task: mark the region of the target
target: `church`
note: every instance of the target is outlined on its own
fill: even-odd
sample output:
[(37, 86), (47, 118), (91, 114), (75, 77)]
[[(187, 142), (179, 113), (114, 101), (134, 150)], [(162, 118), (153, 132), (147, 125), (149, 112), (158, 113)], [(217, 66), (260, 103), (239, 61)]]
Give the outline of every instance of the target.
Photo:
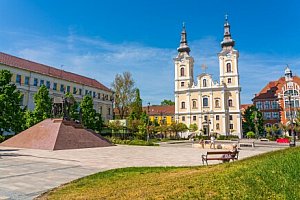
[(219, 61), (219, 81), (212, 80), (212, 74), (204, 73), (197, 76), (194, 81), (194, 60), (190, 53), (190, 47), (188, 46), (186, 28), (183, 26), (180, 43), (178, 50), (178, 55), (174, 58), (175, 70), (175, 121), (185, 123), (189, 128), (191, 124), (197, 124), (199, 132), (203, 135), (235, 135), (241, 138), (242, 136), (242, 119), (240, 107), (240, 95), (241, 89), (239, 81), (238, 63), (239, 53), (235, 48), (234, 50), (235, 42), (231, 37), (230, 26), (226, 15), (224, 26), (224, 35), (223, 40), (221, 43), (221, 51), (217, 54)]

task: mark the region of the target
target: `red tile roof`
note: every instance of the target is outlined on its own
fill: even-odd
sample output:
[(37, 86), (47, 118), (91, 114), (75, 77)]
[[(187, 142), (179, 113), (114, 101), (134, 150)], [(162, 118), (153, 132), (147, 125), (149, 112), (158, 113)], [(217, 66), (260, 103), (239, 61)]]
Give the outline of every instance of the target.
[[(152, 105), (154, 106), (149, 106), (149, 114), (150, 116), (157, 115), (174, 115), (175, 113), (175, 106), (173, 105), (169, 106), (169, 105), (164, 106), (158, 105)], [(148, 115), (148, 106), (144, 106), (146, 107), (143, 107), (143, 109)]]
[(247, 109), (249, 107), (253, 105), (254, 104), (241, 104), (241, 108), (239, 108), (243, 111)]
[[(267, 99), (272, 99), (277, 98), (278, 94), (280, 94), (282, 91), (282, 87), (286, 84), (285, 77), (281, 77), (276, 81), (272, 81), (267, 84), (253, 99), (253, 101)], [(293, 76), (293, 82), (295, 82), (300, 85), (300, 78), (297, 76)]]
[(96, 80), (73, 73), (58, 69), (42, 64), (31, 61), (17, 57), (7, 54), (0, 52), (0, 64), (4, 64), (5, 65), (22, 69), (54, 77), (59, 79), (63, 79), (69, 81), (81, 84), (99, 89), (110, 92), (112, 91)]

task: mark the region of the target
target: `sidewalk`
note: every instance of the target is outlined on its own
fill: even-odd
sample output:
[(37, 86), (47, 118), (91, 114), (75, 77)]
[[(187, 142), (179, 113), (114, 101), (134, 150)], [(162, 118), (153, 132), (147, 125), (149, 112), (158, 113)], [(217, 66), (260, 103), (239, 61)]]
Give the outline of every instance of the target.
[[(118, 168), (138, 166), (196, 166), (202, 165), (201, 155), (209, 149), (192, 148), (191, 144), (178, 148), (180, 144), (174, 146), (168, 145), (165, 147), (154, 147), (132, 146), (119, 145), (112, 147), (81, 149), (54, 151), (26, 149), (16, 149), (4, 147), (0, 147), (0, 199), (31, 199), (48, 190), (81, 177), (86, 176), (101, 171)], [(241, 149), (239, 156), (240, 159), (270, 151), (276, 150), (279, 148), (259, 147)], [(216, 161), (209, 164), (220, 163)]]

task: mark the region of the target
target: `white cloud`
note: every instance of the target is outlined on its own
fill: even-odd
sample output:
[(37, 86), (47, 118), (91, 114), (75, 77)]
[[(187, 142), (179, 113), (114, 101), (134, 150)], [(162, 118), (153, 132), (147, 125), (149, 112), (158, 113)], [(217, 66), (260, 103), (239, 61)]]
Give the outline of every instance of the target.
[[(10, 39), (9, 44), (3, 45), (3, 51), (27, 59), (59, 68), (63, 65), (64, 70), (76, 73), (96, 79), (108, 87), (110, 87), (116, 73), (121, 73), (125, 71), (130, 71), (133, 75), (136, 84), (140, 89), (144, 103), (158, 104), (164, 99), (174, 99), (174, 73), (173, 58), (177, 54), (176, 49), (160, 48), (150, 47), (135, 43), (126, 42), (118, 44), (114, 44), (99, 38), (90, 38), (76, 35), (71, 28), (67, 37), (54, 37), (46, 38), (36, 35), (22, 35), (15, 33), (7, 33), (15, 40)], [(240, 54), (239, 66), (240, 78), (242, 89), (242, 103), (250, 103), (254, 94), (259, 92), (269, 81), (276, 80), (283, 75), (286, 62), (290, 65), (294, 73), (299, 74), (299, 70), (295, 68), (300, 65), (300, 59), (296, 58), (281, 58), (277, 55), (255, 54), (251, 54), (241, 51)], [(217, 54), (220, 50), (220, 43), (215, 37), (208, 37), (198, 40), (190, 41), (191, 53), (195, 60), (195, 76), (202, 73), (201, 64), (206, 64), (208, 67), (207, 72), (213, 74), (214, 79), (219, 80), (219, 68)], [(0, 32), (0, 38), (5, 38), (3, 32)]]

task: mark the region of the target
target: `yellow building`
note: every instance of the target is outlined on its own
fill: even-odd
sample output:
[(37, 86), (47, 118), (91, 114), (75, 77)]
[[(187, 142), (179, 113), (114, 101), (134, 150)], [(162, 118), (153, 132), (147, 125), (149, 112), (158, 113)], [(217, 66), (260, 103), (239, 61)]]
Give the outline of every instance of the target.
[(151, 106), (143, 107), (143, 109), (148, 115), (151, 122), (156, 122), (161, 125), (162, 124), (170, 125), (173, 121), (174, 123), (174, 114), (175, 106), (173, 105), (168, 105), (162, 106), (158, 105), (155, 105)]
[(13, 74), (12, 81), (23, 94), (22, 106), (27, 106), (29, 110), (34, 110), (34, 102), (33, 97), (41, 85), (45, 85), (49, 91), (50, 97), (61, 97), (68, 92), (74, 95), (74, 96), (77, 101), (81, 101), (86, 94), (93, 96), (94, 109), (101, 114), (104, 121), (112, 119), (113, 92), (102, 84), (96, 80), (73, 73), (58, 69), (48, 66), (27, 60), (10, 55), (0, 52), (0, 70), (3, 69), (9, 70)]
[(178, 49), (178, 55), (174, 58), (175, 70), (175, 121), (185, 123), (188, 127), (192, 124), (196, 123), (199, 129), (198, 131), (205, 135), (215, 134), (224, 135), (232, 134), (241, 137), (242, 135), (242, 129), (240, 103), (240, 92), (241, 90), (239, 82), (238, 64), (239, 52), (234, 49), (235, 41), (231, 38), (230, 27), (227, 16), (224, 25), (224, 37), (221, 43), (221, 51), (218, 55), (220, 75), (219, 74), (220, 81), (214, 81), (211, 74), (205, 73), (198, 75), (196, 80), (194, 80), (194, 60), (190, 53), (190, 49), (188, 45), (185, 27), (184, 26), (181, 35), (180, 45)]

